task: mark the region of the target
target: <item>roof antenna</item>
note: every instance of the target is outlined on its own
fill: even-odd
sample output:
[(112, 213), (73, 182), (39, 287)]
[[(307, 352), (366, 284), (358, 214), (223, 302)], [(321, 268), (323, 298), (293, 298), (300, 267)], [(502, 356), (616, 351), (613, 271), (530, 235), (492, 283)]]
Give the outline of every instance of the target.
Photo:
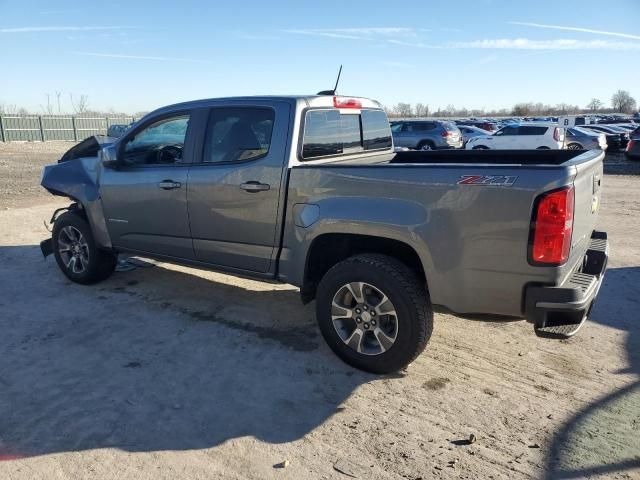
[(338, 84), (340, 79), (342, 69), (342, 65), (341, 64), (339, 70), (335, 85), (333, 90), (328, 90), (321, 91), (316, 95), (335, 95), (337, 91)]

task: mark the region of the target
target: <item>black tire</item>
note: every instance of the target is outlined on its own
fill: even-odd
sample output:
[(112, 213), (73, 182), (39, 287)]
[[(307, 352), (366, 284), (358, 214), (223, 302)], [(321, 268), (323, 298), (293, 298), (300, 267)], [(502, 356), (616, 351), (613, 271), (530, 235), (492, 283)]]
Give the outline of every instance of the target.
[[(384, 374), (398, 371), (410, 364), (425, 348), (431, 336), (433, 327), (433, 312), (426, 287), (412, 270), (394, 258), (379, 254), (363, 254), (348, 258), (332, 267), (323, 277), (318, 287), (316, 298), (317, 319), (323, 336), (331, 349), (345, 362), (359, 369), (373, 373)], [(395, 341), (386, 351), (373, 355), (360, 353), (346, 344), (337, 332), (332, 319), (332, 304), (334, 297), (344, 285), (353, 282), (364, 282), (374, 286), (384, 293), (392, 303), (396, 312), (397, 332)]]
[(417, 145), (417, 150), (425, 150), (423, 151), (435, 150), (435, 146), (433, 142), (429, 141), (422, 141)]
[(476, 146), (472, 147), (472, 150), (488, 150), (489, 148), (485, 146), (481, 145)]
[(537, 147), (537, 150), (550, 150), (550, 148), (546, 146), (541, 146)]
[(578, 143), (573, 142), (569, 144), (568, 144), (566, 148), (568, 150), (581, 150), (584, 148)]
[[(99, 282), (109, 277), (115, 269), (117, 258), (117, 254), (99, 249), (96, 245), (88, 222), (77, 213), (70, 211), (59, 216), (56, 220), (53, 228), (52, 237), (53, 251), (57, 264), (64, 274), (73, 282), (87, 285)], [(73, 262), (74, 266), (70, 266), (62, 257), (70, 254), (60, 251), (65, 249), (65, 243), (70, 240), (65, 232), (67, 227), (80, 233), (84, 239), (86, 246), (79, 249), (80, 254), (86, 255), (86, 263), (81, 262), (82, 271), (75, 271), (75, 261)]]

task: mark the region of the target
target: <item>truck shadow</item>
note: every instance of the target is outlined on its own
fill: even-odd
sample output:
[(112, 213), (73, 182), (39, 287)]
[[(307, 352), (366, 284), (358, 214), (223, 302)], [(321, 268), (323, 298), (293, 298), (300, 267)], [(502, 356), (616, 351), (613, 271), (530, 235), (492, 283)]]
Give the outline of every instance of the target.
[(104, 283), (89, 287), (71, 284), (62, 276), (51, 257), (43, 264), (36, 246), (0, 247), (0, 313), (1, 347), (0, 380), (0, 461), (58, 452), (114, 447), (133, 452), (208, 448), (234, 438), (249, 436), (270, 443), (291, 442), (304, 436), (342, 410), (341, 404), (360, 385), (378, 378), (350, 368), (338, 360), (318, 336), (312, 307), (302, 305), (296, 290), (238, 280), (233, 286), (214, 273), (205, 278), (186, 272), (154, 267), (116, 274)]
[(602, 372), (612, 375), (633, 375), (633, 381), (602, 397), (579, 411), (556, 433), (546, 459), (546, 476), (547, 480), (582, 478), (589, 478), (596, 475), (607, 477), (619, 473), (640, 469), (640, 444), (637, 439), (640, 426), (640, 341), (640, 299), (637, 294), (640, 281), (640, 267), (625, 268), (610, 268), (608, 272), (589, 320), (623, 332), (627, 357), (627, 367), (622, 369), (612, 368), (608, 365), (602, 365)]

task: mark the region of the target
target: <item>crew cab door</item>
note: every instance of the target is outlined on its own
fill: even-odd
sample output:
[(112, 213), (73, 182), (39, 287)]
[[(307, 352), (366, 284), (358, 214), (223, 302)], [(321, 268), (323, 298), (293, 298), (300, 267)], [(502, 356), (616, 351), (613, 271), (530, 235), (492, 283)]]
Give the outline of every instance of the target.
[(103, 167), (100, 179), (100, 193), (107, 226), (113, 245), (120, 248), (190, 259), (194, 257), (189, 227), (186, 193), (188, 170), (193, 154), (193, 132), (191, 126), (192, 111), (181, 111), (152, 119), (137, 127), (123, 138), (118, 144), (118, 166), (114, 168)]
[(215, 107), (210, 109), (201, 155), (190, 169), (187, 196), (191, 231), (196, 260), (228, 268), (253, 272), (266, 273), (271, 270), (278, 230), (278, 216), (282, 177), (287, 147), (290, 107), (286, 102), (266, 102)]

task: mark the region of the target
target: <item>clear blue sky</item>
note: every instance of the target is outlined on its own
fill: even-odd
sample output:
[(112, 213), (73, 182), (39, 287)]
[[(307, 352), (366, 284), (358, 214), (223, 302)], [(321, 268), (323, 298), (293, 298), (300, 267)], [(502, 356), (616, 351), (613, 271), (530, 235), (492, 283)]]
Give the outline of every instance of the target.
[(187, 0), (168, 2), (145, 0), (124, 2), (0, 0), (0, 102), (39, 110), (46, 101), (45, 93), (63, 92), (63, 103), (68, 105), (68, 92), (87, 95), (91, 108), (135, 112), (189, 99), (236, 95), (271, 94), (308, 94), (332, 87), (339, 64), (345, 64), (339, 92), (375, 98), (388, 105), (401, 101), (427, 103), (432, 109), (449, 104), (471, 108), (509, 107), (520, 101), (585, 105), (594, 96), (609, 104), (613, 91), (626, 88), (640, 102), (640, 0), (529, 1), (499, 0), (446, 1), (406, 0), (401, 2), (345, 0), (303, 1), (203, 1)]

